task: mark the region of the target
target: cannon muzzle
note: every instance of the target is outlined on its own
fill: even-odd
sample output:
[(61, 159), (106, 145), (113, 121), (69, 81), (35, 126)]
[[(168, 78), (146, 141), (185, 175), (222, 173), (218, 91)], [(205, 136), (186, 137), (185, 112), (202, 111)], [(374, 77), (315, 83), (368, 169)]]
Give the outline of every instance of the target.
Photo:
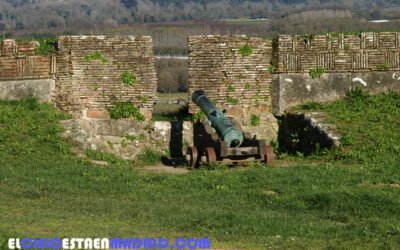
[(219, 136), (223, 141), (227, 143), (228, 147), (239, 147), (243, 143), (244, 137), (243, 132), (239, 128), (235, 127), (227, 116), (213, 105), (202, 90), (198, 90), (192, 93), (192, 101), (199, 106), (201, 110), (205, 113), (207, 118), (210, 122), (212, 127), (215, 129)]

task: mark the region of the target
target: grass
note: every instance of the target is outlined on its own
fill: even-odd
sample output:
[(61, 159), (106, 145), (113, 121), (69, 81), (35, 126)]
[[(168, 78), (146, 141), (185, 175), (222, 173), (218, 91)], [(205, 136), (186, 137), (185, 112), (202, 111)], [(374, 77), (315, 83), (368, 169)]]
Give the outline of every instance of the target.
[[(381, 249), (397, 249), (400, 244), (400, 114), (400, 93), (390, 93), (372, 96), (353, 93), (346, 100), (323, 105), (317, 109), (328, 113), (331, 121), (335, 122), (347, 141), (342, 149), (313, 157), (314, 165), (310, 165), (307, 159), (297, 158), (297, 167), (283, 168), (258, 165), (244, 169), (212, 168), (216, 170), (196, 170), (184, 175), (148, 174), (138, 171), (134, 163), (91, 153), (91, 158), (107, 159), (112, 163), (107, 166), (92, 165), (90, 161), (73, 155), (67, 142), (58, 135), (61, 130), (57, 122), (66, 116), (55, 111), (52, 105), (40, 104), (33, 100), (0, 102), (0, 236), (0, 245), (9, 237), (128, 237), (210, 237), (212, 248), (275, 249), (303, 249), (316, 248), (341, 249), (346, 248)], [(158, 157), (148, 154), (144, 159), (153, 160)]]
[(188, 106), (184, 105), (176, 104), (161, 104), (159, 103), (155, 105), (154, 104), (153, 109), (152, 120), (155, 121), (186, 121), (190, 120), (190, 115), (188, 112)]
[(180, 92), (176, 93), (157, 93), (158, 102), (159, 101), (172, 101), (176, 100), (180, 98), (186, 100), (187, 102), (188, 98), (188, 93), (184, 92)]
[(157, 121), (173, 121), (182, 120), (186, 121), (190, 120), (190, 115), (188, 112), (188, 106), (180, 104), (169, 104), (168, 102), (175, 101), (179, 99), (188, 100), (188, 93), (157, 93), (158, 103), (153, 106), (153, 111), (152, 120)]

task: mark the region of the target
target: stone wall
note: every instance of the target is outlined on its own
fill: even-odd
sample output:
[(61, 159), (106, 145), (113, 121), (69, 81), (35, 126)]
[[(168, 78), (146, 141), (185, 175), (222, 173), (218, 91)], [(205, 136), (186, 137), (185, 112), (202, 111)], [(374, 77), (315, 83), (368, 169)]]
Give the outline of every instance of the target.
[(0, 99), (9, 100), (17, 100), (32, 97), (36, 98), (41, 101), (46, 102), (51, 102), (55, 87), (55, 79), (26, 79), (24, 80), (0, 81)]
[[(260, 137), (269, 140), (276, 138), (277, 126), (276, 121), (272, 114), (271, 109), (272, 75), (269, 70), (272, 59), (272, 41), (260, 38), (241, 36), (189, 36), (189, 98), (194, 91), (200, 89), (204, 90), (206, 94), (215, 105), (222, 110), (227, 110), (227, 114), (237, 119), (243, 126), (246, 131), (252, 132)], [(189, 111), (191, 114), (200, 110), (191, 100), (189, 103)], [(255, 126), (251, 126), (251, 116), (256, 116), (260, 118), (260, 125)]]
[(36, 42), (21, 42), (17, 43), (14, 39), (8, 39), (0, 42), (0, 81), (29, 79), (34, 79), (51, 78), (55, 71), (55, 59), (54, 55), (44, 56), (39, 56), (35, 55), (35, 49), (40, 45)]
[[(55, 101), (59, 108), (72, 114), (78, 118), (84, 116), (99, 118), (107, 118), (107, 108), (112, 107), (114, 100), (131, 102), (140, 108), (148, 117), (156, 100), (157, 81), (155, 69), (152, 42), (151, 37), (144, 36), (140, 37), (128, 36), (109, 37), (101, 36), (61, 36), (58, 41), (56, 94)], [(129, 84), (123, 81), (126, 77), (132, 78)]]
[(88, 118), (84, 119), (74, 119), (61, 121), (65, 129), (64, 136), (73, 140), (83, 147), (115, 154), (127, 159), (133, 159), (147, 148), (155, 150), (173, 158), (182, 158), (184, 152), (186, 152), (187, 147), (193, 145), (193, 128), (191, 122), (179, 122), (149, 121), (139, 122), (133, 119), (108, 120), (104, 119), (95, 119)]
[[(318, 35), (313, 37), (296, 35), (291, 36), (285, 35), (280, 36), (274, 45), (274, 59), (277, 73), (274, 77), (274, 92), (273, 109), (276, 116), (282, 115), (291, 107), (310, 101), (324, 102), (336, 100), (345, 96), (348, 91), (360, 88), (373, 93), (391, 90), (400, 90), (400, 33), (392, 32), (384, 32), (380, 33), (366, 32), (359, 35), (332, 34)], [(324, 73), (319, 77), (312, 77), (309, 71), (318, 67), (324, 68)]]

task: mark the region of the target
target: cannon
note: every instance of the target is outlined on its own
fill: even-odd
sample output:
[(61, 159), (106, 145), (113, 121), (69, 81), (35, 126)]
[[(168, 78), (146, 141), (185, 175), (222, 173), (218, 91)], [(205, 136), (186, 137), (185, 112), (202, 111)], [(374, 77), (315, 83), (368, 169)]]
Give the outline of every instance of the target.
[(239, 123), (231, 117), (227, 117), (224, 112), (215, 107), (202, 90), (198, 90), (192, 93), (192, 101), (198, 105), (205, 115), (208, 120), (195, 122), (193, 126), (193, 136), (194, 146), (188, 148), (186, 154), (186, 160), (189, 166), (194, 167), (207, 164), (220, 163), (224, 163), (234, 165), (241, 165), (247, 162), (254, 161), (263, 162), (269, 164), (273, 161), (275, 157), (271, 146), (266, 144), (265, 140), (250, 136), (250, 134), (243, 131)]

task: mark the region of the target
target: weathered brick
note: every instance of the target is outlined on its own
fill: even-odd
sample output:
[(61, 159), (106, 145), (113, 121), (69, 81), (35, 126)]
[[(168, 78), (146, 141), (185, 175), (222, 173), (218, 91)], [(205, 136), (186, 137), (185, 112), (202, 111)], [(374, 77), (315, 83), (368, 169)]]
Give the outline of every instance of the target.
[(108, 111), (104, 109), (89, 109), (87, 112), (87, 117), (90, 118), (105, 119), (109, 119), (110, 117)]

